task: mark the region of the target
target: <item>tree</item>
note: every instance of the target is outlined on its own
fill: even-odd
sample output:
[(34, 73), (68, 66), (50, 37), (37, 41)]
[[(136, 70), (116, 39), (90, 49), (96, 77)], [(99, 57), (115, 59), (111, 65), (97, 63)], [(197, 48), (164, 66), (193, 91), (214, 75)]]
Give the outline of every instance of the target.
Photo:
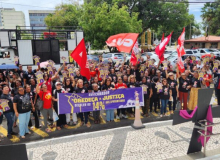
[(203, 28), (205, 31), (207, 26), (209, 29), (209, 34), (216, 35), (220, 35), (220, 27), (219, 23), (220, 19), (220, 0), (215, 0), (216, 3), (206, 3), (202, 9), (202, 15), (201, 15), (203, 19)]
[(138, 33), (142, 30), (141, 29), (142, 22), (137, 20), (138, 18), (138, 14), (136, 13), (132, 14), (131, 18), (129, 14), (127, 11), (127, 7), (125, 5), (121, 8), (119, 8), (116, 2), (113, 6), (109, 6), (107, 3), (103, 3), (97, 6), (91, 3), (85, 3), (83, 7), (83, 13), (80, 19), (80, 26), (82, 26), (85, 36), (86, 41), (90, 41), (92, 43), (92, 47), (95, 48), (102, 48), (105, 44), (105, 42), (109, 36), (120, 33), (127, 33), (129, 32)]
[(45, 22), (47, 25), (48, 26), (78, 26), (79, 22), (79, 20), (81, 12), (81, 7), (76, 5), (66, 4), (61, 4), (55, 8), (55, 12), (54, 14), (50, 14), (45, 18)]

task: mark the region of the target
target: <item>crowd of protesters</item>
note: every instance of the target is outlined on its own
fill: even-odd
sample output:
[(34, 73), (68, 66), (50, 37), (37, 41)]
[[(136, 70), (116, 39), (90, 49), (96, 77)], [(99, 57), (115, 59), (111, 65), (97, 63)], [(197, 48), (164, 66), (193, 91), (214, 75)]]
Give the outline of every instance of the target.
[[(38, 67), (43, 73), (44, 82), (37, 84), (36, 78), (35, 74), (37, 70), (32, 70), (32, 66), (27, 66), (27, 71), (23, 71), (23, 66), (19, 64), (19, 69), (7, 71), (0, 71), (0, 88), (1, 100), (7, 100), (9, 110), (0, 115), (0, 125), (2, 122), (4, 114), (7, 121), (8, 138), (12, 135), (18, 134), (13, 131), (13, 128), (17, 126), (17, 117), (19, 120), (19, 136), (24, 139), (26, 134), (31, 134), (29, 127), (41, 128), (51, 133), (51, 128), (55, 127), (59, 130), (71, 124), (72, 125), (76, 125), (78, 116), (81, 120), (81, 125), (92, 126), (88, 121), (88, 117), (93, 116), (95, 125), (100, 123), (100, 111), (69, 114), (60, 114), (55, 126), (53, 122), (53, 111), (58, 112), (58, 104), (57, 93), (84, 93), (97, 92), (107, 90), (113, 90), (127, 88), (142, 87), (144, 96), (144, 106), (142, 106), (142, 116), (148, 117), (151, 112), (159, 113), (160, 117), (171, 115), (176, 108), (177, 101), (179, 100), (181, 105), (181, 109), (187, 110), (187, 103), (191, 88), (209, 88), (214, 79), (215, 92), (219, 105), (220, 103), (220, 75), (220, 69), (214, 70), (213, 65), (214, 59), (210, 59), (209, 63), (204, 65), (202, 61), (193, 62), (191, 57), (187, 57), (184, 61), (185, 72), (181, 73), (178, 69), (173, 70), (173, 65), (172, 67), (168, 61), (167, 69), (164, 68), (162, 62), (161, 64), (149, 66), (148, 62), (152, 59), (148, 55), (145, 62), (143, 58), (140, 59), (139, 63), (134, 66), (126, 63), (122, 63), (118, 66), (113, 62), (106, 63), (108, 66), (108, 72), (104, 77), (100, 76), (100, 67), (103, 62), (96, 63), (90, 62), (90, 73), (91, 79), (89, 80), (82, 76), (79, 69), (75, 69), (75, 75), (62, 78), (61, 70), (68, 70), (65, 64), (57, 70), (54, 67), (52, 75), (48, 74), (47, 69)], [(129, 108), (117, 109), (116, 115), (114, 109), (106, 110), (106, 121), (111, 123), (115, 119), (134, 117), (134, 107)], [(39, 111), (35, 107), (39, 97), (43, 102), (43, 109)], [(39, 124), (39, 116), (43, 116), (44, 127)], [(199, 78), (199, 72), (204, 72), (204, 76)], [(162, 86), (160, 90), (158, 90), (158, 85)], [(144, 71), (140, 67), (144, 65)], [(31, 119), (34, 119), (35, 123), (33, 124)]]

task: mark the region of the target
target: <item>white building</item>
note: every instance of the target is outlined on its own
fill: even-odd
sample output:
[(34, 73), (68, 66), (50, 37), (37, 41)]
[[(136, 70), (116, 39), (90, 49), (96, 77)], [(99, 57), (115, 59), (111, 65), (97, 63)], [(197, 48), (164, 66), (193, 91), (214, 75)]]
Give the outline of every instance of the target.
[(0, 8), (0, 29), (16, 29), (16, 26), (25, 26), (25, 16), (23, 12), (21, 11), (15, 11), (15, 9), (13, 8)]

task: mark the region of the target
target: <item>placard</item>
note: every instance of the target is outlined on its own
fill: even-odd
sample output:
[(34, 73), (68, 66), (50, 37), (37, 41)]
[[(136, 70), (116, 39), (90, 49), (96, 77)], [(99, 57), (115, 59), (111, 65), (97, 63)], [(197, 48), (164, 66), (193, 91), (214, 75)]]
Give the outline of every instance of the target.
[(18, 63), (19, 57), (18, 56), (14, 56), (14, 61), (16, 66)]
[(40, 65), (40, 57), (36, 55), (34, 55), (33, 58), (35, 62), (35, 65)]
[(160, 93), (162, 92), (162, 85), (163, 87), (162, 83), (158, 83), (160, 82), (156, 83), (157, 92)]
[(43, 73), (41, 71), (37, 71), (35, 74), (35, 75), (37, 79), (37, 83), (40, 84), (38, 83), (43, 83), (44, 81), (43, 77)]
[(168, 69), (168, 62), (167, 61), (163, 61), (163, 69), (166, 70)]
[(61, 58), (63, 61), (63, 63), (67, 63), (67, 61), (66, 57), (62, 56)]
[(204, 76), (204, 72), (200, 71), (199, 74), (198, 80), (202, 81)]
[(219, 64), (216, 60), (215, 62), (214, 60), (213, 65), (214, 63), (213, 70), (217, 71), (218, 69)]
[(53, 68), (52, 70), (53, 66), (49, 64), (46, 66), (46, 67), (48, 71), (48, 74), (51, 75), (53, 74)]
[(67, 78), (68, 76), (68, 72), (64, 70), (61, 71), (63, 78)]
[(53, 60), (48, 60), (48, 63), (53, 67), (55, 63), (54, 62)]
[(0, 99), (0, 104), (3, 110), (3, 112), (5, 112), (9, 110), (10, 110), (10, 108), (8, 104), (9, 100), (5, 99)]
[(69, 73), (70, 78), (72, 76), (74, 76), (74, 67), (72, 65), (68, 65), (67, 68), (67, 69)]

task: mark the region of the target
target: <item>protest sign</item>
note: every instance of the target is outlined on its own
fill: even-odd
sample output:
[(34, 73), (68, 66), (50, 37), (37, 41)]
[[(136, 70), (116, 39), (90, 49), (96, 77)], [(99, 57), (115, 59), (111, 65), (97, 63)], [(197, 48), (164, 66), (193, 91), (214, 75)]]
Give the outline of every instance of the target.
[(160, 82), (156, 83), (157, 92), (159, 93), (162, 92), (162, 85), (163, 87), (162, 83), (158, 83)]
[(148, 66), (149, 68), (153, 67), (153, 65), (154, 61), (151, 59), (149, 59), (148, 62)]
[(53, 67), (55, 63), (54, 62), (53, 60), (48, 60), (48, 63)]
[(140, 70), (138, 70), (142, 73), (145, 71), (146, 67), (146, 65), (142, 64), (140, 66)]
[(204, 76), (204, 72), (200, 71), (199, 74), (198, 80), (202, 81)]
[(43, 83), (44, 81), (43, 77), (43, 73), (41, 71), (37, 71), (35, 74), (35, 75), (37, 79), (37, 83), (40, 84), (38, 83)]
[(216, 61), (214, 61), (213, 65), (214, 63), (213, 70), (217, 71), (218, 69), (219, 63)]
[(70, 78), (72, 76), (74, 76), (74, 67), (72, 65), (68, 65), (67, 68), (67, 69), (69, 73)]
[(68, 72), (64, 70), (61, 71), (63, 78), (67, 78), (68, 76), (67, 77), (68, 73)]
[(134, 88), (113, 90), (104, 91), (91, 93), (59, 93), (58, 96), (58, 106), (59, 114), (74, 113), (85, 112), (101, 110), (107, 110), (112, 109), (123, 108), (134, 107), (137, 101), (139, 101), (140, 106), (143, 106), (144, 104), (143, 92), (141, 87), (136, 87), (138, 88)]
[(213, 60), (214, 58), (214, 54), (213, 53), (209, 54), (212, 56), (209, 58)]
[(18, 56), (14, 56), (14, 61), (16, 66), (18, 63), (19, 57)]
[(163, 61), (163, 66), (164, 70), (167, 70), (168, 68), (168, 62), (167, 61)]
[(5, 99), (0, 99), (0, 105), (2, 108), (4, 113), (5, 112), (7, 111), (10, 110), (10, 108), (8, 104), (9, 100)]
[(34, 55), (33, 58), (35, 62), (35, 65), (40, 65), (40, 57), (36, 55)]
[(50, 75), (54, 74), (53, 73), (53, 66), (49, 64), (45, 67), (47, 67), (48, 73)]
[(63, 61), (63, 63), (67, 63), (67, 61), (66, 57), (62, 56), (61, 58)]

